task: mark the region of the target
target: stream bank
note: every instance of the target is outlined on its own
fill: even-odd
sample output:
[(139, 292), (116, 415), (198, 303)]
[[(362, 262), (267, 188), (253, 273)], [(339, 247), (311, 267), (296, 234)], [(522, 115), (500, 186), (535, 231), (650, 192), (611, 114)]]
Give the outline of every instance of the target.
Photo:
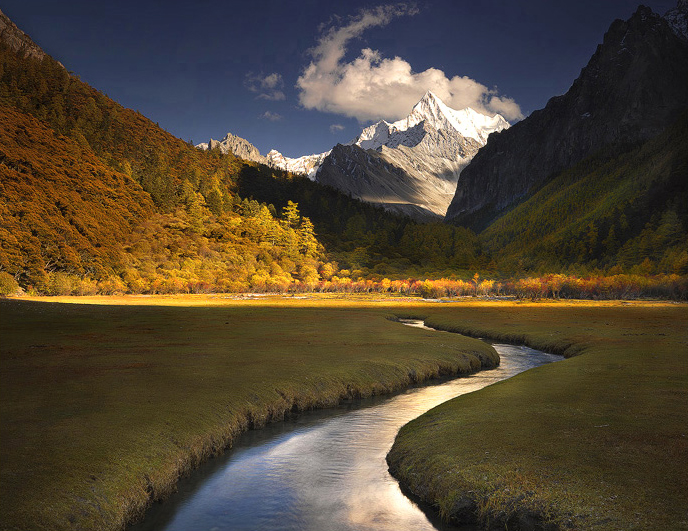
[(209, 466), (205, 465), (188, 480), (181, 481), (179, 493), (164, 503), (155, 505), (141, 524), (134, 527), (130, 531), (260, 530), (265, 531), (319, 531), (323, 529), (338, 531), (396, 531), (401, 528), (428, 531), (455, 529), (433, 515), (430, 508), (421, 509), (402, 492), (396, 480), (388, 474), (385, 457), (400, 426), (429, 409), (460, 394), (472, 392), (534, 366), (554, 361), (557, 357), (535, 352), (528, 348), (494, 345), (502, 360), (498, 368), (438, 383), (416, 387), (388, 396), (346, 402), (333, 409), (303, 413), (285, 422), (275, 423), (240, 436), (231, 450)]
[(602, 531), (688, 529), (685, 510), (688, 505), (688, 479), (683, 472), (688, 454), (686, 435), (688, 316), (685, 305), (617, 302), (604, 304), (568, 303), (501, 305), (431, 309), (406, 316), (426, 319), (433, 327), (492, 338), (508, 339), (569, 357), (561, 362), (534, 369), (490, 388), (451, 400), (402, 427), (388, 456), (389, 467), (404, 486), (433, 505), (445, 518), (461, 521), (479, 521), (482, 526), (515, 529), (569, 529)]

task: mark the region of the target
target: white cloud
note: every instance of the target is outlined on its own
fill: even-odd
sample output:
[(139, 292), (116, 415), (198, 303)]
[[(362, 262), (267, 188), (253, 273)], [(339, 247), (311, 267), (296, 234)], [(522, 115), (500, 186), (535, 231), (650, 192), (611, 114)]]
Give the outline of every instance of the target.
[(345, 126), (344, 126), (340, 124), (332, 124), (329, 129), (332, 134), (336, 134), (338, 132), (345, 130)]
[(414, 72), (410, 64), (400, 57), (386, 58), (378, 51), (368, 48), (362, 49), (359, 56), (350, 62), (343, 62), (349, 41), (358, 37), (367, 29), (388, 24), (394, 17), (415, 15), (418, 11), (414, 6), (401, 4), (381, 6), (371, 10), (362, 10), (345, 25), (324, 30), (317, 45), (310, 52), (312, 60), (297, 80), (300, 102), (303, 107), (357, 118), (361, 122), (380, 119), (395, 120), (405, 117), (427, 90), (431, 90), (452, 108), (459, 109), (470, 107), (478, 111), (490, 114), (498, 112), (510, 121), (523, 117), (519, 106), (513, 99), (497, 95), (496, 89), (489, 89), (484, 85), (466, 76), (449, 77), (440, 69), (430, 68), (422, 72)]
[(267, 111), (258, 117), (261, 119), (266, 119), (270, 121), (278, 121), (282, 119), (283, 117), (282, 115), (268, 111)]
[(257, 94), (259, 99), (263, 99), (276, 101), (285, 99), (285, 95), (282, 91), (284, 84), (281, 74), (277, 73), (273, 73), (268, 75), (256, 74), (251, 72), (246, 75), (244, 82), (244, 86), (250, 91)]

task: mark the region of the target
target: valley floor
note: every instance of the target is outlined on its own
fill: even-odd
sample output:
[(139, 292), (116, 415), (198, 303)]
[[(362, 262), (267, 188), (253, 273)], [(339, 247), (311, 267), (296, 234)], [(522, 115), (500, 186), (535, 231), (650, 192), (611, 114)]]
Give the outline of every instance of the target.
[(388, 459), (400, 481), (451, 516), (473, 490), (477, 509), (487, 517), (530, 511), (576, 529), (688, 529), (688, 482), (682, 472), (688, 464), (687, 414), (688, 408), (688, 305), (667, 303), (577, 302), (529, 303), (469, 300), (440, 304), (413, 299), (325, 296), (244, 298), (219, 296), (45, 298), (0, 300), (2, 398), (0, 404), (0, 495), (3, 501), (0, 529), (117, 529), (143, 512), (151, 499), (167, 496), (180, 476), (226, 446), (243, 430), (282, 418), (291, 411), (335, 404), (341, 397), (385, 393), (436, 375), (476, 371), (495, 362), (494, 351), (482, 342), (462, 336), (422, 332), (394, 323), (394, 317), (422, 317), (434, 327), (524, 344), (575, 358), (535, 370), (432, 411), (403, 429)]

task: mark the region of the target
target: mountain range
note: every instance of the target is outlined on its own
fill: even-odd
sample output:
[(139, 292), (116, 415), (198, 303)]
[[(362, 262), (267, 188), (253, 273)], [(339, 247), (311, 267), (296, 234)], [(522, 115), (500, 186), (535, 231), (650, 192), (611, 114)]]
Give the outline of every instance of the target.
[[(546, 105), (512, 127), (500, 116), (489, 117), (468, 109), (457, 111), (448, 107), (433, 92), (427, 92), (406, 118), (393, 123), (382, 121), (365, 128), (359, 136), (346, 144), (339, 144), (325, 153), (289, 158), (272, 149), (265, 158), (251, 145), (250, 153), (233, 149), (235, 155), (295, 173), (340, 190), (351, 196), (424, 221), (440, 219), (481, 231), (514, 206), (525, 200), (560, 172), (611, 146), (618, 151), (629, 150), (659, 134), (678, 118), (688, 104), (688, 2), (680, 0), (675, 8), (660, 16), (642, 5), (628, 21), (615, 20), (598, 48), (566, 94), (552, 98)], [(198, 145), (204, 149), (213, 144), (226, 152), (237, 138), (230, 134), (222, 141)]]
[[(12, 293), (19, 289), (42, 294), (135, 293), (165, 293), (223, 291), (279, 291), (326, 282), (336, 274), (350, 282), (372, 274), (420, 275), (432, 270), (475, 267), (480, 260), (475, 236), (465, 229), (439, 224), (426, 225), (388, 212), (313, 181), (266, 165), (237, 158), (231, 149), (199, 150), (167, 132), (140, 113), (123, 107), (77, 77), (46, 53), (0, 12), (0, 293)], [(432, 242), (437, 252), (428, 257), (419, 242)], [(249, 157), (251, 148), (234, 137), (234, 150), (241, 144)]]
[[(641, 5), (629, 20), (614, 20), (592, 57), (565, 95), (553, 97), (546, 106), (509, 128), (495, 117), (497, 127), (477, 135), (455, 125), (466, 124), (468, 111), (451, 111), (432, 92), (425, 95), (406, 120), (389, 124), (384, 121), (369, 127), (348, 145), (338, 145), (325, 154), (287, 161), (301, 166), (312, 179), (396, 211), (427, 221), (447, 204), (446, 222), (474, 229), (485, 251), (506, 271), (560, 270), (571, 263), (624, 271), (644, 263), (644, 271), (688, 272), (688, 184), (686, 127), (688, 103), (688, 1), (682, 0), (662, 17)], [(455, 194), (449, 205), (446, 201), (455, 185)]]
[[(428, 91), (413, 108), (407, 117), (392, 123), (382, 120), (362, 130), (360, 135), (347, 144), (340, 144), (324, 153), (289, 159), (274, 149), (267, 154), (267, 164), (273, 167), (308, 176), (311, 180), (337, 189), (353, 197), (420, 220), (442, 219), (454, 194), (459, 174), (486, 141), (490, 134), (508, 128), (509, 124), (501, 115), (487, 116), (468, 108), (457, 111), (448, 107), (433, 92)], [(241, 157), (236, 137), (230, 133), (221, 142), (213, 141), (196, 146), (204, 150), (214, 146), (224, 152), (228, 150)], [(252, 146), (251, 154), (244, 158), (265, 164), (265, 158)], [(240, 145), (250, 144), (242, 138)]]

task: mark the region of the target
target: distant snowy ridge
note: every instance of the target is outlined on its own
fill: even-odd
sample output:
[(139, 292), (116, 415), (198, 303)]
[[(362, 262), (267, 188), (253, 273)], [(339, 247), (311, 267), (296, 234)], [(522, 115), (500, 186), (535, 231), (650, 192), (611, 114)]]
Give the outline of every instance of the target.
[(326, 157), (330, 154), (331, 150), (324, 153), (303, 156), (298, 158), (287, 158), (278, 151), (273, 149), (267, 155), (267, 164), (272, 167), (298, 174), (307, 175), (311, 180), (315, 180), (315, 176), (320, 166)]
[(315, 174), (325, 157), (329, 155), (330, 151), (320, 154), (309, 155), (296, 158), (289, 158), (284, 156), (279, 152), (275, 150), (271, 150), (266, 156), (261, 155), (258, 149), (252, 144), (243, 138), (227, 133), (223, 140), (219, 141), (211, 139), (206, 143), (199, 143), (195, 147), (203, 150), (214, 149), (218, 149), (223, 153), (231, 152), (236, 156), (243, 159), (258, 162), (279, 169), (298, 174), (308, 175), (311, 180), (315, 180)]
[[(426, 134), (424, 128), (417, 126), (423, 123), (437, 130), (452, 130), (458, 132), (463, 138), (475, 140), (479, 145), (484, 145), (490, 133), (510, 127), (508, 123), (499, 113), (492, 117), (477, 112), (470, 108), (455, 110), (447, 106), (432, 92), (428, 91), (414, 107), (407, 117), (392, 123), (382, 120), (364, 129), (358, 137), (343, 145), (356, 145), (366, 150), (371, 149), (380, 151), (383, 146), (394, 150), (400, 146), (414, 147), (420, 143)], [(316, 180), (316, 175), (325, 158), (330, 154), (331, 150), (324, 153), (292, 158), (285, 157), (278, 151), (272, 150), (267, 157), (271, 166), (289, 171), (306, 175), (312, 180)]]
[(471, 138), (484, 145), (490, 133), (510, 127), (508, 123), (499, 113), (492, 117), (479, 113), (470, 108), (459, 110), (452, 109), (446, 105), (432, 92), (428, 91), (416, 105), (408, 116), (391, 124), (383, 120), (364, 129), (361, 134), (349, 144), (355, 144), (365, 149), (377, 149), (384, 145), (393, 148), (403, 145), (412, 146), (417, 144), (419, 132), (414, 127), (423, 122), (433, 127), (437, 130), (452, 129), (456, 131), (465, 138)]

